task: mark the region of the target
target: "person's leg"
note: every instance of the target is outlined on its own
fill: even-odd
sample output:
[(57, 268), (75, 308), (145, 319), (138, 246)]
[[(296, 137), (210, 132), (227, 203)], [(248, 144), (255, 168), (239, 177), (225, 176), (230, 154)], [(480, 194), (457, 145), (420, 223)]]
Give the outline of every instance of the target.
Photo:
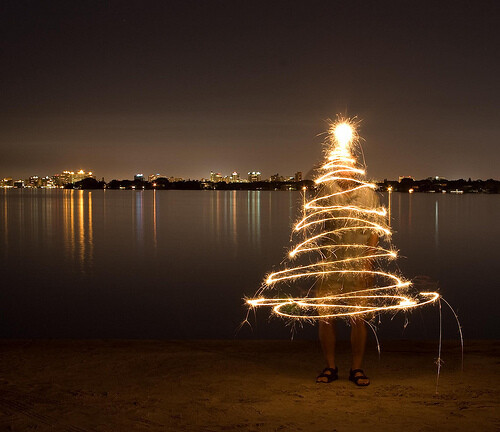
[[(361, 319), (357, 318), (351, 318), (351, 337), (352, 359), (352, 363), (351, 370), (360, 369), (362, 368), (362, 366), (365, 348), (367, 335), (367, 331), (365, 322)], [(360, 379), (359, 384), (363, 385), (369, 383), (369, 379)], [(355, 376), (361, 376), (361, 373), (356, 373)]]
[[(334, 319), (329, 319), (327, 320), (320, 320), (318, 325), (319, 327), (319, 337), (321, 345), (325, 358), (328, 368), (336, 369), (335, 358), (336, 328)], [(320, 382), (327, 382), (327, 379), (323, 377), (319, 377), (317, 381)]]

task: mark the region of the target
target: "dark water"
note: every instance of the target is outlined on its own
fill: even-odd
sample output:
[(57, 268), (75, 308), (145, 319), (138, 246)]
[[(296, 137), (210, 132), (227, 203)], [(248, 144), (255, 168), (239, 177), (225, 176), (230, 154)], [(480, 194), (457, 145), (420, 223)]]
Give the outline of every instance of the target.
[[(251, 317), (252, 329), (247, 326), (235, 333), (246, 312), (242, 298), (254, 294), (266, 273), (281, 262), (289, 243), (290, 225), (295, 219), (301, 199), (298, 192), (174, 191), (112, 191), (0, 190), (0, 337), (181, 338), (289, 338), (291, 329), (278, 319), (268, 319), (268, 310)], [(399, 267), (407, 278), (425, 274), (439, 282), (441, 293), (457, 310), (467, 338), (500, 338), (497, 316), (500, 225), (500, 197), (491, 195), (392, 194), (393, 243), (400, 251)], [(437, 334), (438, 310), (435, 305), (414, 311), (405, 330), (403, 315), (384, 319), (379, 328), (380, 337), (436, 338)], [(444, 308), (445, 337), (455, 337), (456, 331), (452, 316)], [(315, 337), (315, 327), (296, 328), (296, 337)]]

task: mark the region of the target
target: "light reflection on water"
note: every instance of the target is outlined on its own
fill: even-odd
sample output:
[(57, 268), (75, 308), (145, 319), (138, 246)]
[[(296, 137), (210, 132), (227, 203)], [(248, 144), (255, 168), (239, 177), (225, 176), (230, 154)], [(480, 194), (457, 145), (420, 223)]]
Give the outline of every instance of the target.
[(437, 200), (435, 202), (435, 248), (438, 249), (439, 245), (439, 204)]
[[(291, 224), (298, 215), (303, 196), (299, 192), (234, 191), (104, 191), (55, 190), (1, 190), (0, 195), (0, 245), (2, 261), (0, 267), (4, 287), (0, 294), (0, 337), (154, 337), (175, 338), (198, 337), (231, 338), (245, 313), (242, 298), (254, 294), (266, 273), (278, 267), (290, 245)], [(500, 232), (497, 222), (500, 208), (500, 197), (486, 195), (394, 194), (390, 198), (394, 245), (400, 250), (399, 268), (406, 277), (425, 275), (439, 282), (443, 296), (457, 308), (467, 337), (499, 337), (493, 299), (497, 288), (495, 251)], [(412, 314), (415, 331), (386, 326), (381, 329), (389, 337), (435, 337), (433, 323), (426, 331), (424, 323), (434, 320), (432, 310)], [(265, 313), (258, 315), (252, 332), (246, 327), (237, 337), (289, 337), (289, 330), (278, 320), (268, 321)], [(314, 337), (314, 329), (307, 327), (297, 336)], [(381, 199), (388, 204), (388, 195)]]

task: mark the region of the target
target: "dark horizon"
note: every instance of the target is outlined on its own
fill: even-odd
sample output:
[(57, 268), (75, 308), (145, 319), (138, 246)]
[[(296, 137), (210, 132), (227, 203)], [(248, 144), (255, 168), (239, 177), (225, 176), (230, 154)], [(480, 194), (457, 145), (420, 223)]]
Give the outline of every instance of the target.
[(0, 42), (4, 66), (1, 73), (0, 174), (6, 176), (52, 175), (62, 169), (91, 169), (98, 177), (127, 178), (139, 171), (177, 177), (203, 178), (212, 170), (225, 173), (261, 170), (265, 175), (307, 172), (321, 157), (325, 120), (341, 113), (362, 118), (360, 134), (363, 138), (368, 177), (379, 178), (409, 175), (419, 178), (436, 175), (448, 178), (498, 178), (499, 143), (498, 108), (500, 63), (497, 54), (499, 5), (493, 1), (450, 1), (430, 2), (388, 1), (369, 5), (360, 2), (304, 1), (247, 2), (235, 1), (204, 2), (200, 1), (138, 2), (12, 2), (4, 6), (0, 18), (4, 31)]

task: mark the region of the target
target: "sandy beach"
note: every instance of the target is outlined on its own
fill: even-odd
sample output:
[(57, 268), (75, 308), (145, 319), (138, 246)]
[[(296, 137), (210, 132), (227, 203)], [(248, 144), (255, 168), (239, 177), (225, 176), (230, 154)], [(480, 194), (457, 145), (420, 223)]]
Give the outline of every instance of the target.
[(374, 346), (368, 347), (365, 369), (373, 382), (368, 388), (357, 388), (347, 380), (349, 365), (348, 344), (344, 342), (339, 345), (339, 381), (328, 384), (315, 384), (315, 377), (324, 365), (318, 343), (313, 341), (170, 341), (108, 340), (102, 341), (26, 340), (20, 341), (4, 340), (0, 342), (0, 430), (13, 431), (215, 431), (393, 431), (494, 431), (500, 429), (498, 377), (500, 341), (465, 341), (465, 371), (461, 371), (459, 342), (445, 342), (442, 357), (444, 362), (437, 394), (435, 360), (437, 346), (435, 342), (392, 341), (383, 343), (380, 360)]

